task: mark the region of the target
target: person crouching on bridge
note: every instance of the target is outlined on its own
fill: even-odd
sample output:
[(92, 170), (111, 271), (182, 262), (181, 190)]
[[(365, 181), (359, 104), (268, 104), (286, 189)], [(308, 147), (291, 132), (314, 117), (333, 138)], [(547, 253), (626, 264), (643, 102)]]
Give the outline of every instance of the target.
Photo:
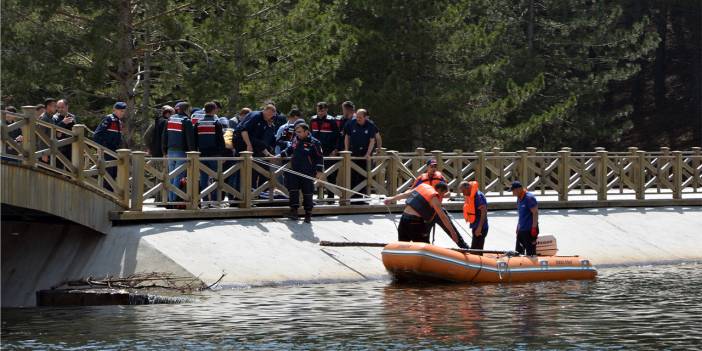
[(454, 226), (441, 206), (441, 202), (445, 194), (448, 193), (448, 185), (442, 181), (432, 186), (425, 183), (420, 184), (415, 188), (389, 198), (385, 199), (384, 203), (387, 205), (401, 199), (407, 199), (405, 207), (398, 228), (398, 241), (412, 241), (429, 243), (429, 237), (430, 231), (434, 224), (438, 221), (441, 226), (458, 246), (464, 248), (468, 248)]
[[(485, 238), (488, 234), (487, 203), (485, 196), (479, 189), (479, 185), (477, 181), (462, 181), (459, 185), (459, 189), (464, 196), (463, 214), (465, 219), (470, 225), (472, 232), (472, 236), (471, 249), (476, 250), (483, 250)], [(481, 251), (476, 253), (476, 255), (482, 255)]]
[(299, 196), (299, 191), (302, 190), (303, 196), (303, 204), (305, 212), (304, 223), (311, 223), (311, 213), (314, 205), (313, 201), (314, 185), (312, 177), (321, 178), (323, 174), (324, 167), (322, 150), (320, 141), (312, 137), (310, 131), (310, 127), (305, 123), (300, 123), (295, 126), (296, 138), (293, 138), (291, 144), (275, 157), (291, 157), (291, 167), (293, 171), (307, 176), (307, 178), (297, 174), (289, 173), (285, 174), (286, 186), (288, 188), (290, 199), (290, 210), (289, 219), (298, 220)]
[(517, 237), (515, 251), (523, 255), (536, 256), (536, 243), (539, 232), (538, 221), (538, 204), (535, 196), (531, 193), (526, 191), (519, 181), (514, 181), (510, 188), (514, 196), (517, 196), (518, 223), (516, 231)]

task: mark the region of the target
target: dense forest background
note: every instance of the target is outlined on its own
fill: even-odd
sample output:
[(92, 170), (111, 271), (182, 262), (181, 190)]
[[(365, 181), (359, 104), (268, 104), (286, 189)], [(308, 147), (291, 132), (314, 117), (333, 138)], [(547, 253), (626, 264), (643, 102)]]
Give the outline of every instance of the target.
[(650, 150), (663, 145), (682, 149), (702, 144), (702, 2), (698, 0), (632, 0), (610, 1), (562, 0), (439, 0), (428, 1), (370, 0), (192, 0), (3, 0), (1, 11), (1, 90), (3, 105), (39, 104), (45, 97), (69, 98), (71, 111), (92, 128), (118, 99), (129, 103), (125, 140), (131, 148), (140, 148), (141, 137), (161, 105), (184, 99), (199, 107), (211, 99), (223, 102), (227, 116), (246, 106), (255, 108), (272, 99), (285, 114), (294, 104), (311, 116), (317, 101), (329, 101), (333, 113), (340, 113), (340, 103), (348, 99), (367, 109), (381, 129), (385, 147), (405, 151), (413, 148), (478, 150), (497, 146), (512, 150), (532, 146), (551, 151), (566, 145), (580, 151), (600, 146), (619, 151), (631, 145)]

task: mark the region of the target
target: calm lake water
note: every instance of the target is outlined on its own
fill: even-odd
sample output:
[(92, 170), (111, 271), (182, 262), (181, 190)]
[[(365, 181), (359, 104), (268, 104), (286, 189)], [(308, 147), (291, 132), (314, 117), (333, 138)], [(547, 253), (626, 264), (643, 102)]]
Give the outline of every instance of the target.
[(699, 349), (702, 339), (702, 263), (688, 263), (673, 265), (602, 268), (596, 281), (549, 282), (506, 285), (442, 285), (420, 286), (395, 285), (388, 281), (225, 290), (200, 296), (195, 303), (176, 305), (117, 306), (59, 308), (2, 309), (2, 349), (9, 349), (227, 349), (279, 350), (300, 349), (396, 350), (417, 349), (657, 349)]

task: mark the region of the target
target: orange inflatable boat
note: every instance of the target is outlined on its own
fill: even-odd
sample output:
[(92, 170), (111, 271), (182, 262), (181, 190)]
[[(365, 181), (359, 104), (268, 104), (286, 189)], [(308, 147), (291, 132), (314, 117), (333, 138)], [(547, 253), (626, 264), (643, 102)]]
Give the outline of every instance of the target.
[(588, 260), (577, 256), (514, 256), (504, 253), (477, 255), (452, 249), (448, 249), (424, 243), (406, 242), (394, 242), (385, 246), (382, 252), (382, 260), (389, 273), (397, 280), (403, 281), (414, 280), (429, 280), (438, 281), (488, 283), (594, 279), (598, 273)]

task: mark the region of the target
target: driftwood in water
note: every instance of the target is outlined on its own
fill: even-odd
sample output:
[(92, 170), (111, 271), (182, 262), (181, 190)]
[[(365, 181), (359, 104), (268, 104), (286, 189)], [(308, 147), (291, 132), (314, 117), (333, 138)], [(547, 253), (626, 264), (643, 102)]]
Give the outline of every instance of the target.
[(171, 273), (155, 272), (149, 273), (138, 273), (123, 277), (114, 277), (109, 275), (103, 278), (99, 278), (89, 277), (76, 280), (66, 281), (51, 288), (57, 289), (63, 286), (92, 288), (99, 287), (122, 289), (147, 289), (151, 288), (173, 290), (177, 290), (181, 292), (190, 292), (201, 291), (210, 289), (221, 281), (226, 274), (222, 274), (219, 279), (212, 284), (208, 285), (204, 284), (200, 279), (191, 277), (179, 277), (175, 276)]

